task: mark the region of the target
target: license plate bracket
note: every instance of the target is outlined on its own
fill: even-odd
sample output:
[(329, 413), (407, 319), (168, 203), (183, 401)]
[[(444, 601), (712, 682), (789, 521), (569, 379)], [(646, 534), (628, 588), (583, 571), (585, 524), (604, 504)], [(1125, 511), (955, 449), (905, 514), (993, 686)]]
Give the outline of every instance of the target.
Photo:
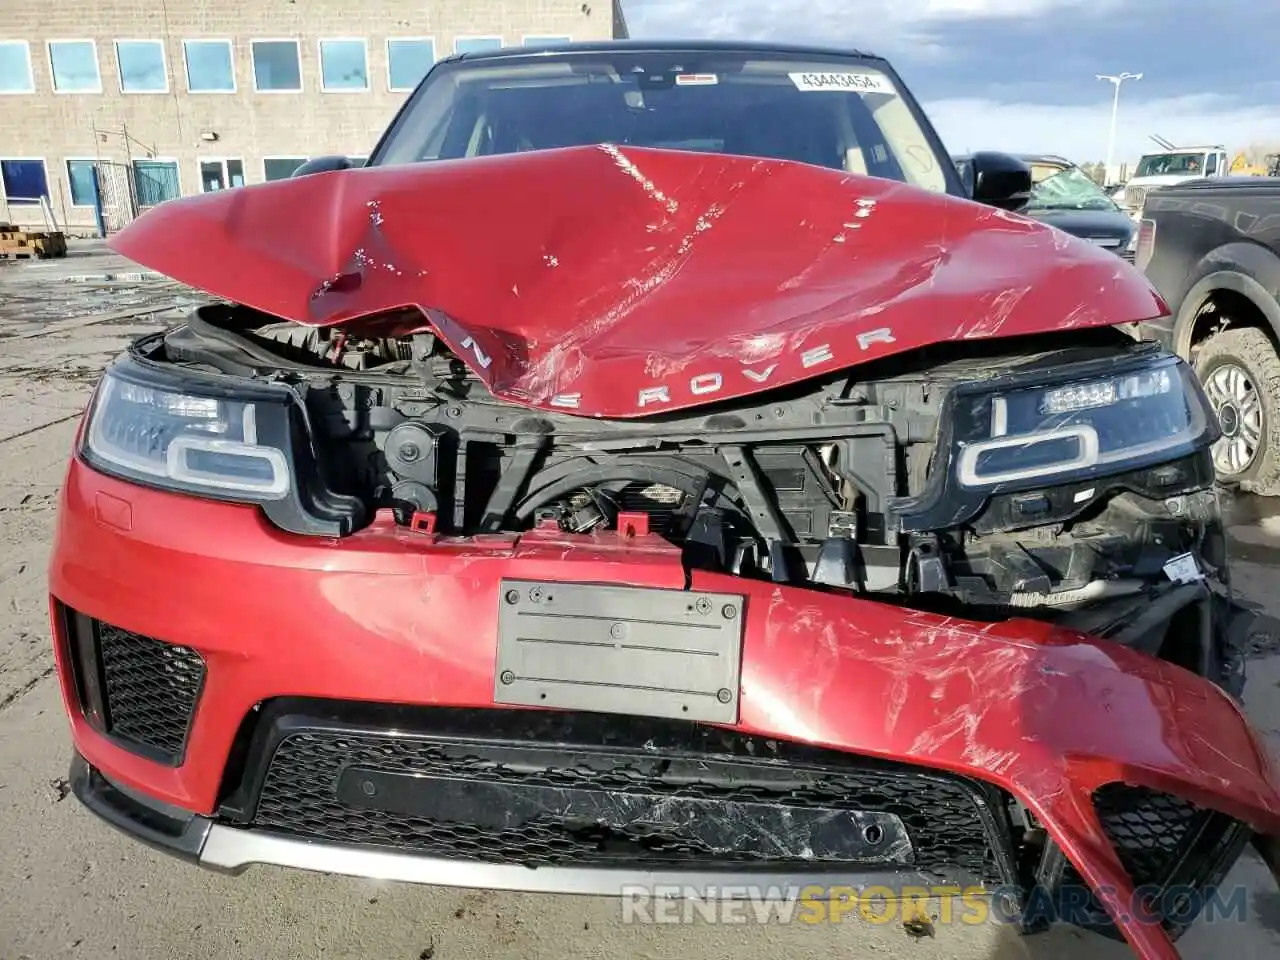
[(742, 642), (745, 600), (741, 595), (658, 588), (503, 579), (500, 590), (494, 698), (496, 703), (726, 723), (738, 721)]

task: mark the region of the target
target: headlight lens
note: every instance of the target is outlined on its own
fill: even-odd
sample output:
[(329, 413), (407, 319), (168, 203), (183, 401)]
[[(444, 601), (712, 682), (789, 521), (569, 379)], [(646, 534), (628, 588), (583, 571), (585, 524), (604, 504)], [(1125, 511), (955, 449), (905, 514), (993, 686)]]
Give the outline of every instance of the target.
[(172, 391), (107, 374), (97, 393), (84, 443), (86, 454), (113, 472), (179, 489), (258, 501), (284, 499), (291, 489), (289, 461), (282, 449), (259, 442), (259, 404)]
[(1060, 382), (1049, 387), (1019, 388), (969, 397), (958, 407), (956, 477), (962, 488), (988, 488), (1025, 481), (1060, 479), (1067, 475), (1136, 469), (1152, 462), (1190, 453), (1214, 440), (1215, 426), (1207, 414), (1203, 398), (1185, 365), (1171, 357), (1114, 375)]

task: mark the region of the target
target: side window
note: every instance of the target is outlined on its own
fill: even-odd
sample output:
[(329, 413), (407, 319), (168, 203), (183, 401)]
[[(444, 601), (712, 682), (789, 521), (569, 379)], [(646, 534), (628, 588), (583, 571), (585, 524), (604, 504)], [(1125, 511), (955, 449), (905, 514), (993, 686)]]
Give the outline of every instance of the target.
[(1216, 174), (1218, 167), (1218, 153), (1211, 153), (1207, 158), (1205, 172), (1206, 177)]

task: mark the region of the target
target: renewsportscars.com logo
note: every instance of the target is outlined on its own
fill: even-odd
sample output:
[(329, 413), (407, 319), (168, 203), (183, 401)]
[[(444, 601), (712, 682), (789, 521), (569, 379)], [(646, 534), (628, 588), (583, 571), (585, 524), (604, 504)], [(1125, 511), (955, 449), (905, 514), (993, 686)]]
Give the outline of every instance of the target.
[(1098, 924), (1103, 910), (1125, 922), (1136, 921), (1140, 924), (1245, 922), (1248, 908), (1247, 887), (1197, 889), (1189, 886), (1141, 886), (1129, 897), (1107, 888), (1096, 890), (1077, 884), (1064, 885), (1053, 894), (1041, 887), (1032, 888), (1019, 910), (1022, 888), (944, 885), (897, 888), (811, 885), (803, 886), (736, 886), (702, 887), (670, 885), (624, 887), (620, 898), (623, 923), (642, 924), (838, 923), (852, 919), (879, 924), (925, 920), (938, 925), (1027, 924), (1056, 921), (1088, 926)]

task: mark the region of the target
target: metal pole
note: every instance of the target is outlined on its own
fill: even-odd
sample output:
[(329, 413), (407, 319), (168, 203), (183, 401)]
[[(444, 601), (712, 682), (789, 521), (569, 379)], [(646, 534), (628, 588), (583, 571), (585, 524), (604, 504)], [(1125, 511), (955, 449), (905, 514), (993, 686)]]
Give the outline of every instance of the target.
[(1114, 88), (1107, 149), (1106, 168), (1106, 178), (1110, 179), (1114, 153), (1114, 147), (1121, 85), (1126, 80), (1137, 80), (1142, 79), (1143, 74), (1125, 72), (1117, 75), (1096, 75), (1096, 80), (1104, 80), (1112, 83)]
[(1118, 79), (1114, 83), (1114, 91), (1106, 156), (1105, 175), (1109, 182), (1115, 182), (1111, 178), (1118, 111), (1121, 84)]
[(97, 229), (99, 238), (106, 238), (107, 230), (100, 181), (99, 165), (95, 163), (92, 168), (92, 179), (93, 202)]

